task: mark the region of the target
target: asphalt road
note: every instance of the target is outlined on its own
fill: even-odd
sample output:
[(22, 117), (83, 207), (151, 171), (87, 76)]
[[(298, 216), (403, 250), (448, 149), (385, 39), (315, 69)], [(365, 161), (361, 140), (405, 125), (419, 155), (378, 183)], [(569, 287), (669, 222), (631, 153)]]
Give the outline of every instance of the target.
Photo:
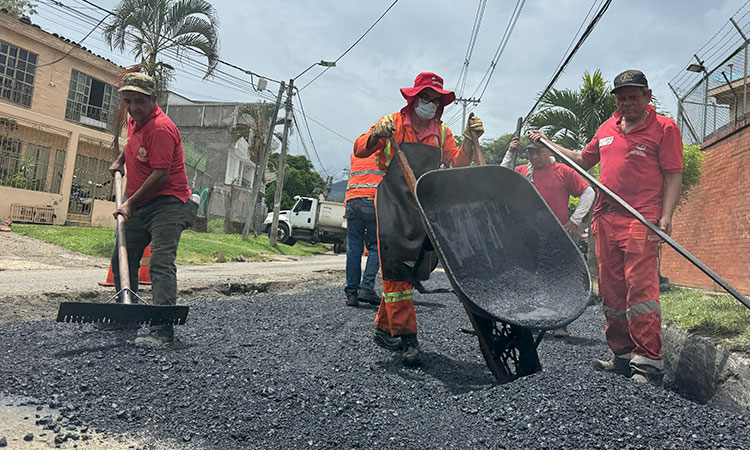
[[(539, 347), (544, 371), (498, 387), (481, 357), (476, 338), (461, 331), (472, 327), (453, 294), (417, 295), (416, 300), (424, 362), (420, 368), (404, 368), (395, 353), (380, 349), (371, 341), (375, 306), (345, 307), (340, 285), (314, 286), (287, 294), (269, 293), (223, 299), (193, 298), (188, 323), (176, 331), (180, 342), (170, 351), (149, 351), (132, 346), (136, 331), (97, 332), (87, 325), (58, 324), (49, 320), (0, 324), (0, 394), (14, 398), (27, 396), (26, 407), (52, 406), (59, 416), (51, 428), (42, 412), (33, 439), (49, 439), (62, 433), (63, 446), (91, 442), (72, 439), (94, 432), (108, 436), (129, 436), (135, 448), (203, 448), (210, 449), (259, 448), (510, 448), (514, 449), (653, 448), (750, 448), (748, 417), (693, 403), (666, 389), (641, 385), (624, 378), (592, 371), (591, 358), (607, 356), (601, 313), (592, 306), (569, 328), (574, 337), (560, 341), (546, 337)], [(437, 273), (427, 287), (448, 287), (444, 274)], [(8, 441), (21, 442), (22, 435), (8, 436)]]

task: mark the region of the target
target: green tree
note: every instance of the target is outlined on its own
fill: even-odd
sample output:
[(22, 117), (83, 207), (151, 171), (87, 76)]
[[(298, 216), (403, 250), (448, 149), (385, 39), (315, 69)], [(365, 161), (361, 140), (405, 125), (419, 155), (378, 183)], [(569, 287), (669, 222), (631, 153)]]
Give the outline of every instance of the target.
[(174, 50), (179, 54), (188, 49), (194, 50), (207, 57), (207, 66), (204, 77), (210, 76), (218, 63), (219, 57), (218, 18), (212, 5), (204, 0), (124, 0), (116, 7), (114, 20), (104, 30), (104, 36), (111, 49), (123, 50), (128, 46), (144, 71), (155, 78), (158, 91), (163, 91), (173, 76), (174, 68), (160, 59), (160, 55), (169, 50)]
[[(281, 209), (291, 209), (294, 203), (294, 195), (310, 197), (315, 195), (317, 190), (322, 190), (325, 186), (325, 182), (321, 176), (313, 170), (313, 165), (305, 156), (287, 155), (286, 162), (281, 204)], [(275, 181), (267, 185), (265, 198), (267, 206), (272, 210), (275, 193), (276, 183)], [(278, 171), (280, 153), (273, 153), (269, 158), (268, 169), (274, 172)]]
[(614, 98), (611, 94), (611, 87), (603, 78), (599, 69), (592, 74), (586, 71), (583, 76), (583, 85), (576, 89), (566, 89), (562, 90), (550, 89), (541, 98), (541, 108), (528, 119), (528, 125), (540, 129), (555, 142), (567, 148), (574, 149), (583, 148), (593, 137), (598, 128), (616, 109)]
[(683, 202), (687, 200), (690, 189), (700, 183), (700, 171), (704, 155), (699, 145), (683, 145), (683, 166), (681, 192), (680, 202)]
[(0, 9), (5, 9), (9, 15), (17, 18), (28, 17), (36, 14), (36, 5), (34, 2), (27, 0), (0, 0)]
[[(480, 141), (481, 148), (486, 160), (487, 164), (491, 164), (500, 165), (508, 148), (508, 146), (513, 137), (513, 133), (508, 133), (494, 139), (487, 138)], [(528, 161), (525, 154), (520, 150), (517, 155), (517, 165), (526, 164)], [(521, 136), (520, 141), (520, 148), (522, 149), (528, 144), (528, 140), (525, 136)]]

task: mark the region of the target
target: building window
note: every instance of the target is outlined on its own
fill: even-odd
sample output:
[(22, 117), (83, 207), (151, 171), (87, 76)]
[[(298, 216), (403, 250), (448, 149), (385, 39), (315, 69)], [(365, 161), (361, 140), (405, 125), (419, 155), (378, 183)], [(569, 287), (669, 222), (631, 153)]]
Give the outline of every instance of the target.
[(71, 78), (66, 109), (66, 119), (103, 129), (112, 129), (114, 115), (119, 104), (119, 95), (115, 87), (98, 80), (86, 74), (73, 69), (71, 74)]
[(0, 97), (25, 106), (30, 107), (33, 93), (34, 79), (38, 55), (0, 40)]
[(54, 193), (60, 193), (62, 178), (65, 166), (65, 154), (66, 138), (59, 135), (48, 134), (39, 128), (20, 124), (15, 120), (7, 118), (0, 118), (0, 186), (4, 186), (21, 189)]

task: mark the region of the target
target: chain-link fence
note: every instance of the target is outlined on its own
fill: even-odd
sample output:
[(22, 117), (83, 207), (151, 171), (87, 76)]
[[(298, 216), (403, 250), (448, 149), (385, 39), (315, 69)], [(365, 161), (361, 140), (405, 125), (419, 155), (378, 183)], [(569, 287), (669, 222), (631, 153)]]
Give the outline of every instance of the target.
[(748, 45), (750, 36), (750, 6), (746, 3), (701, 49), (696, 52), (684, 71), (679, 73), (670, 81), (669, 85), (678, 102), (677, 123), (681, 130), (683, 138), (688, 144), (701, 144), (712, 136), (742, 120), (750, 107), (749, 77), (750, 65)]

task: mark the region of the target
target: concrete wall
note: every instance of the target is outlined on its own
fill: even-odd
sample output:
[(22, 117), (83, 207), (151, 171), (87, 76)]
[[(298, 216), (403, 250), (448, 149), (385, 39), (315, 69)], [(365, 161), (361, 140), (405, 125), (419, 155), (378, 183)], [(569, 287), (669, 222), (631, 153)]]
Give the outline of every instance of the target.
[[(56, 194), (26, 190), (0, 186), (0, 219), (10, 218), (12, 204), (19, 204), (27, 206), (52, 206), (54, 210), (54, 215), (53, 224), (58, 225), (64, 224), (67, 213), (67, 204), (61, 194)], [(66, 206), (65, 210), (61, 206), (64, 202)]]
[[(750, 120), (746, 119), (735, 126), (704, 143), (705, 158), (702, 164), (700, 184), (691, 189), (688, 200), (676, 211), (673, 221), (673, 238), (730, 284), (745, 294), (750, 293), (750, 234)], [(674, 284), (718, 290), (723, 290), (709, 278), (665, 244), (662, 255), (661, 272)]]
[(106, 228), (115, 229), (116, 225), (116, 220), (112, 214), (115, 210), (116, 206), (114, 202), (94, 199), (93, 204), (91, 218), (91, 226), (97, 228)]

